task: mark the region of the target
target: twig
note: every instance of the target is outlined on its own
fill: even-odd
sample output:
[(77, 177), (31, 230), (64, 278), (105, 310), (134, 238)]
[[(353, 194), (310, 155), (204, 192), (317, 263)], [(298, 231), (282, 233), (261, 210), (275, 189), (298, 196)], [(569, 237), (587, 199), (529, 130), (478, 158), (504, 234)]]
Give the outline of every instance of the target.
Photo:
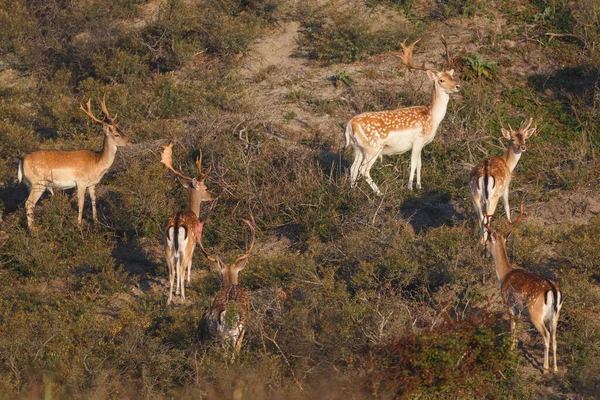
[(301, 384), (297, 379), (289, 361), (285, 355), (276, 341), (266, 335), (263, 336), (273, 343), (279, 351), (289, 368), (293, 378), (295, 382), (301, 391), (305, 391), (304, 390)]

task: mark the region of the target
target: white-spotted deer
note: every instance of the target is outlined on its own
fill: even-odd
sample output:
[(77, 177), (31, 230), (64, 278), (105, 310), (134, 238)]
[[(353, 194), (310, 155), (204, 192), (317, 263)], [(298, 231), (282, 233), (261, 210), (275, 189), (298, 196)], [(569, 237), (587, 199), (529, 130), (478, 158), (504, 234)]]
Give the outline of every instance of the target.
[(247, 252), (243, 255), (239, 257), (231, 264), (225, 264), (219, 256), (215, 257), (208, 254), (205, 249), (202, 243), (202, 233), (204, 221), (199, 221), (196, 227), (196, 237), (203, 253), (209, 261), (217, 263), (220, 269), (223, 279), (223, 288), (217, 293), (209, 312), (209, 325), (212, 330), (218, 332), (223, 341), (230, 341), (231, 346), (237, 354), (240, 350), (246, 329), (246, 323), (249, 312), (249, 300), (244, 290), (239, 286), (238, 279), (239, 272), (244, 269), (253, 250), (255, 239), (255, 230), (256, 226), (252, 214), (250, 220), (242, 219), (249, 227), (252, 233), (251, 243)]
[(533, 120), (531, 117), (527, 124), (523, 123), (518, 130), (511, 130), (501, 129), (504, 138), (509, 139), (509, 146), (504, 157), (495, 156), (485, 160), (471, 170), (470, 175), (470, 182), (471, 198), (480, 223), (480, 241), (485, 244), (487, 233), (483, 225), (489, 222), (495, 211), (500, 198), (502, 198), (507, 218), (510, 223), (509, 188), (512, 174), (522, 154), (526, 149), (526, 141), (534, 134), (536, 127), (530, 128)]
[(180, 171), (174, 169), (172, 163), (172, 154), (173, 142), (169, 146), (165, 146), (161, 155), (161, 162), (170, 170), (177, 175), (180, 182), (188, 191), (188, 200), (187, 209), (176, 213), (168, 218), (164, 230), (164, 239), (165, 255), (169, 270), (169, 278), (170, 286), (167, 304), (172, 303), (173, 287), (176, 278), (176, 295), (181, 295), (181, 300), (185, 302), (185, 285), (184, 272), (187, 267), (187, 282), (190, 282), (193, 253), (196, 245), (195, 227), (198, 222), (201, 202), (213, 200), (213, 196), (208, 192), (204, 181), (210, 170), (202, 174), (202, 154), (195, 160), (199, 174), (196, 179), (185, 175)]
[[(421, 155), (423, 147), (434, 139), (439, 125), (445, 116), (450, 94), (460, 91), (458, 80), (453, 77), (454, 73), (453, 69), (442, 71), (425, 67), (425, 63), (421, 66), (414, 66), (413, 61), (413, 48), (420, 39), (407, 46), (402, 42), (403, 52), (400, 60), (410, 69), (425, 71), (434, 84), (431, 103), (426, 106), (418, 106), (385, 111), (364, 113), (354, 117), (347, 123), (345, 132), (346, 146), (352, 145), (354, 149), (354, 159), (351, 169), (351, 181), (353, 188), (357, 183), (358, 176), (364, 176), (367, 182), (377, 194), (382, 194), (370, 175), (370, 171), (377, 158), (382, 155), (393, 155), (411, 151), (410, 174), (408, 184), (408, 188), (412, 190), (415, 171), (417, 179), (416, 187), (421, 190)], [(446, 61), (450, 69), (452, 62), (448, 50), (447, 43), (442, 34), (442, 38), (446, 51)]]
[[(559, 315), (563, 301), (562, 293), (558, 285), (553, 281), (521, 269), (513, 268), (508, 261), (506, 246), (506, 239), (511, 228), (504, 232), (493, 232), (487, 223), (485, 227), (489, 234), (486, 243), (487, 252), (493, 257), (496, 273), (501, 285), (501, 291), (504, 302), (508, 307), (511, 318), (512, 347), (514, 348), (518, 340), (516, 326), (517, 321), (522, 313), (528, 315), (532, 323), (542, 336), (544, 341), (544, 360), (543, 369), (546, 374), (549, 368), (549, 355), (550, 339), (552, 339), (553, 359), (553, 371), (558, 372), (556, 354), (557, 347), (556, 332)], [(514, 224), (526, 217), (521, 205), (521, 212)], [(550, 333), (545, 324), (549, 322)]]
[(19, 182), (25, 180), (31, 191), (26, 202), (26, 214), (28, 227), (33, 229), (34, 219), (34, 209), (37, 202), (46, 190), (53, 194), (53, 188), (64, 189), (77, 188), (78, 204), (78, 224), (81, 226), (86, 188), (88, 190), (92, 204), (93, 220), (97, 222), (97, 215), (95, 187), (113, 164), (118, 147), (129, 145), (130, 139), (119, 130), (116, 121), (117, 115), (111, 118), (103, 99), (100, 103), (104, 115), (103, 119), (98, 119), (91, 110), (91, 99), (87, 103), (87, 110), (80, 104), (80, 108), (94, 121), (102, 124), (105, 135), (103, 147), (100, 152), (89, 150), (61, 151), (39, 151), (28, 154), (19, 162), (18, 173)]

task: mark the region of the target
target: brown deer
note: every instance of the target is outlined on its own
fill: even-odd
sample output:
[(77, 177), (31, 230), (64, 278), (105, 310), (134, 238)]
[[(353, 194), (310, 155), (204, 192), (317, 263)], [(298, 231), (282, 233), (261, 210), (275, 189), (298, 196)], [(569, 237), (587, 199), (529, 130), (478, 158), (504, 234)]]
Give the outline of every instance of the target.
[(217, 263), (220, 269), (223, 279), (223, 288), (217, 293), (209, 312), (209, 325), (212, 330), (218, 332), (223, 341), (230, 341), (231, 346), (237, 354), (240, 349), (245, 334), (250, 302), (244, 290), (239, 286), (238, 279), (239, 272), (244, 269), (253, 250), (255, 239), (255, 229), (256, 225), (252, 214), (250, 220), (242, 219), (249, 227), (252, 233), (251, 243), (247, 252), (243, 255), (239, 257), (231, 264), (227, 264), (219, 257), (212, 256), (207, 253), (202, 243), (202, 233), (204, 221), (199, 221), (196, 226), (196, 237), (203, 253), (209, 261)]
[[(558, 285), (553, 281), (521, 269), (513, 268), (508, 261), (506, 246), (506, 238), (510, 232), (511, 227), (526, 216), (521, 205), (521, 214), (506, 232), (493, 232), (487, 223), (485, 227), (489, 233), (486, 243), (486, 250), (493, 258), (496, 273), (501, 285), (501, 291), (503, 299), (508, 308), (511, 318), (512, 347), (514, 348), (518, 340), (516, 326), (517, 321), (522, 313), (528, 315), (533, 325), (543, 337), (544, 343), (544, 358), (543, 371), (547, 374), (549, 367), (549, 355), (550, 339), (552, 339), (553, 359), (553, 371), (558, 372), (556, 354), (557, 347), (556, 332), (559, 316), (563, 301), (562, 293)], [(545, 325), (549, 321), (550, 333)]]
[(471, 170), (470, 175), (470, 181), (471, 199), (479, 219), (480, 225), (480, 241), (485, 244), (487, 233), (483, 225), (489, 222), (495, 211), (500, 198), (502, 198), (507, 218), (510, 223), (509, 188), (512, 174), (521, 156), (522, 152), (526, 151), (526, 141), (536, 132), (536, 127), (530, 128), (533, 120), (531, 117), (526, 125), (524, 122), (518, 130), (511, 130), (501, 129), (504, 138), (509, 139), (509, 146), (504, 157), (495, 156), (485, 160)]
[[(354, 117), (347, 123), (345, 132), (346, 146), (352, 145), (354, 149), (354, 160), (350, 169), (352, 187), (356, 186), (359, 176), (363, 176), (377, 195), (382, 194), (370, 175), (370, 171), (377, 158), (383, 155), (393, 155), (411, 151), (410, 173), (408, 187), (412, 191), (415, 170), (417, 179), (416, 187), (421, 190), (421, 154), (424, 147), (434, 139), (439, 125), (445, 116), (450, 94), (458, 92), (461, 88), (454, 76), (454, 69), (442, 71), (425, 67), (425, 63), (420, 66), (413, 65), (413, 48), (420, 39), (407, 46), (402, 42), (403, 53), (400, 60), (410, 69), (425, 71), (430, 79), (434, 82), (431, 103), (426, 106), (418, 106), (385, 111), (364, 113)], [(446, 51), (446, 59), (449, 69), (452, 64), (446, 41), (442, 34), (442, 38)]]
[(185, 289), (184, 274), (187, 267), (187, 283), (191, 278), (191, 270), (193, 254), (196, 244), (195, 227), (198, 222), (201, 202), (213, 200), (213, 196), (209, 193), (204, 181), (210, 170), (202, 174), (202, 152), (196, 160), (199, 175), (196, 179), (185, 175), (179, 170), (175, 170), (172, 165), (172, 154), (173, 142), (169, 146), (164, 146), (160, 161), (170, 170), (177, 175), (180, 182), (188, 191), (188, 201), (186, 210), (178, 212), (168, 218), (164, 230), (164, 241), (165, 255), (169, 270), (169, 278), (170, 286), (167, 304), (172, 303), (173, 287), (176, 277), (176, 295), (181, 295), (181, 300), (185, 302)]
[[(80, 108), (94, 121), (102, 124), (105, 135), (101, 152), (90, 150), (60, 151), (39, 151), (28, 154), (19, 162), (18, 173), (19, 183), (24, 179), (31, 190), (26, 202), (26, 214), (28, 227), (33, 229), (35, 205), (46, 190), (53, 194), (53, 188), (64, 189), (77, 188), (78, 204), (78, 225), (82, 224), (83, 209), (86, 189), (88, 190), (92, 203), (93, 220), (97, 222), (97, 215), (95, 187), (113, 164), (118, 147), (130, 144), (130, 139), (119, 130), (116, 121), (117, 115), (111, 117), (106, 107), (104, 98), (100, 103), (105, 117), (98, 119), (91, 110), (91, 98), (87, 103), (87, 110), (80, 104)], [(105, 122), (107, 119), (110, 123)]]

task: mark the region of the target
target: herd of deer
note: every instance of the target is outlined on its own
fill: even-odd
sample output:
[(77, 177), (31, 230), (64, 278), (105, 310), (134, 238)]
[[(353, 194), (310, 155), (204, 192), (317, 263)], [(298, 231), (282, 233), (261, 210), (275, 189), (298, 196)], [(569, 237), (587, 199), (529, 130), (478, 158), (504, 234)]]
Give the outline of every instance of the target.
[[(522, 204), (520, 215), (513, 224), (510, 218), (509, 189), (512, 173), (526, 147), (526, 141), (536, 130), (531, 119), (516, 130), (502, 128), (502, 135), (510, 142), (505, 157), (491, 157), (472, 169), (469, 179), (472, 201), (479, 221), (481, 242), (493, 260), (496, 273), (501, 285), (501, 294), (510, 312), (513, 348), (517, 341), (515, 325), (521, 314), (528, 314), (532, 323), (544, 339), (544, 374), (549, 368), (549, 349), (551, 336), (553, 347), (553, 370), (557, 372), (556, 357), (556, 327), (562, 303), (562, 294), (557, 284), (550, 280), (511, 266), (507, 256), (506, 239), (515, 223), (526, 217)], [(423, 148), (434, 139), (439, 125), (445, 116), (450, 95), (459, 91), (460, 86), (454, 74), (446, 40), (442, 36), (448, 69), (442, 71), (413, 64), (413, 49), (418, 40), (408, 46), (402, 43), (401, 61), (411, 70), (425, 71), (433, 83), (432, 101), (429, 105), (366, 113), (354, 117), (347, 123), (345, 133), (346, 145), (354, 148), (354, 160), (350, 169), (351, 185), (356, 186), (359, 177), (363, 177), (377, 195), (382, 194), (370, 175), (370, 169), (379, 157), (411, 151), (408, 188), (412, 190), (415, 171), (417, 189), (421, 188), (421, 153)], [(199, 219), (200, 203), (214, 199), (203, 182), (209, 172), (202, 173), (202, 156), (197, 159), (198, 177), (190, 177), (172, 167), (172, 144), (163, 148), (160, 161), (176, 175), (188, 192), (188, 208), (169, 217), (164, 228), (164, 249), (169, 271), (169, 291), (167, 305), (173, 301), (173, 290), (185, 302), (185, 282), (190, 280), (193, 253), (197, 242), (205, 257), (219, 266), (223, 279), (223, 288), (216, 296), (209, 312), (209, 325), (238, 352), (244, 336), (249, 309), (249, 298), (238, 283), (238, 274), (246, 266), (254, 245), (256, 224), (253, 217), (245, 221), (252, 233), (252, 240), (247, 252), (230, 264), (225, 264), (221, 258), (209, 255), (202, 244), (203, 221)], [(27, 225), (32, 230), (35, 204), (46, 190), (76, 188), (78, 197), (78, 223), (81, 224), (85, 193), (87, 188), (92, 202), (93, 220), (97, 221), (95, 186), (112, 165), (118, 147), (127, 145), (131, 140), (118, 129), (116, 116), (111, 117), (103, 99), (101, 105), (104, 116), (101, 120), (92, 113), (90, 101), (81, 109), (94, 121), (102, 124), (105, 134), (103, 149), (99, 152), (89, 150), (67, 151), (40, 151), (29, 154), (19, 163), (18, 174), (19, 183), (23, 178), (31, 189), (26, 204)], [(492, 230), (490, 223), (501, 196), (510, 228), (502, 232)], [(545, 325), (550, 322), (550, 333)]]

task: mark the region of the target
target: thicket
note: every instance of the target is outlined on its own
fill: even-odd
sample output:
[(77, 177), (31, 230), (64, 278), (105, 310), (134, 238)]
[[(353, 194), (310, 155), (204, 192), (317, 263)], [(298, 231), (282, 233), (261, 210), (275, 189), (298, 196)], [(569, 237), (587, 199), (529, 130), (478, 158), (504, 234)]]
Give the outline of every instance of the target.
[[(596, 217), (586, 225), (543, 226), (523, 224), (514, 232), (508, 255), (517, 265), (559, 280), (566, 298), (559, 326), (559, 374), (536, 386), (518, 371), (542, 353), (540, 338), (512, 353), (507, 342), (508, 325), (490, 261), (481, 257), (465, 179), (469, 167), (483, 158), (505, 152), (498, 128), (533, 116), (540, 127), (521, 160), (511, 189), (513, 204), (549, 201), (554, 194), (597, 189), (600, 100), (597, 61), (599, 5), (595, 1), (493, 3), (508, 23), (502, 34), (472, 40), (479, 45), (479, 56), (454, 50), (464, 82), (460, 101), (453, 97), (438, 137), (423, 152), (423, 192), (406, 192), (408, 157), (398, 156), (373, 169), (373, 177), (386, 192), (376, 199), (363, 182), (353, 191), (346, 180), (352, 154), (330, 152), (337, 132), (316, 132), (298, 143), (274, 138), (284, 122), (257, 119), (235, 67), (250, 43), (288, 18), (301, 23), (299, 49), (317, 63), (351, 62), (394, 49), (404, 39), (472, 15), (499, 19), (498, 11), (480, 2), (432, 2), (428, 7), (408, 2), (353, 2), (348, 5), (303, 3), (296, 7), (280, 1), (126, 1), (48, 2), (5, 0), (0, 8), (0, 101), (0, 206), (3, 212), (2, 230), (8, 234), (0, 249), (0, 392), (5, 396), (117, 398), (161, 397), (216, 398), (241, 393), (243, 398), (370, 397), (493, 397), (536, 398), (544, 384), (592, 398), (600, 390), (599, 249), (600, 220)], [(161, 227), (169, 214), (185, 205), (183, 190), (159, 162), (160, 146), (175, 140), (175, 158), (191, 173), (198, 150), (213, 168), (206, 185), (220, 199), (200, 210), (206, 224), (205, 246), (233, 259), (248, 239), (238, 220), (252, 212), (259, 226), (257, 251), (239, 279), (252, 298), (252, 317), (242, 352), (235, 361), (201, 331), (203, 313), (220, 287), (219, 275), (198, 254), (187, 303), (169, 307), (160, 279), (168, 274), (161, 248)], [(122, 126), (138, 143), (120, 150), (115, 163), (98, 188), (100, 225), (92, 225), (87, 201), (84, 227), (77, 227), (73, 199), (60, 192), (44, 197), (36, 209), (37, 232), (26, 232), (24, 221), (25, 188), (15, 183), (17, 159), (39, 148), (100, 148), (101, 132), (78, 109), (78, 103), (105, 94), (110, 112), (118, 112)], [(426, 103), (430, 96), (418, 87), (374, 87), (376, 79), (354, 72), (338, 73), (338, 92), (348, 101), (326, 104), (299, 90), (287, 98), (313, 110), (330, 109), (341, 124), (356, 113)], [(510, 70), (540, 48), (549, 67), (522, 77)], [(372, 19), (381, 8), (407, 22), (399, 28), (374, 28)], [(503, 42), (524, 41), (524, 46), (511, 51)], [(240, 126), (249, 136), (240, 141)]]

